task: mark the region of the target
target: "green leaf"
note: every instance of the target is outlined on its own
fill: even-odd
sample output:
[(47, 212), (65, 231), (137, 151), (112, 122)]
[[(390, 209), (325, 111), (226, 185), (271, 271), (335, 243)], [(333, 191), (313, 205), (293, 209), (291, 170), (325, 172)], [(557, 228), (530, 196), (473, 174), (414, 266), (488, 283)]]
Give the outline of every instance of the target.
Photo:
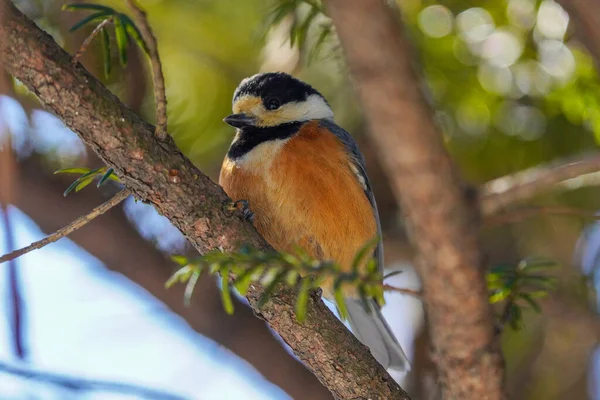
[(78, 179), (81, 180), (88, 177), (92, 176), (96, 174), (104, 168), (105, 167), (101, 167), (97, 168), (90, 170), (87, 172), (81, 175)]
[(528, 295), (532, 298), (544, 298), (548, 296), (548, 291), (542, 290), (536, 290), (538, 291), (534, 291), (528, 292)]
[(105, 18), (106, 17), (110, 16), (110, 13), (101, 11), (97, 13), (93, 14), (92, 14), (81, 20), (72, 26), (69, 30), (69, 32), (73, 32), (87, 24), (97, 19)]
[(519, 293), (518, 296), (520, 297), (528, 303), (535, 312), (540, 313), (541, 313), (541, 309), (538, 303), (534, 300), (532, 296), (531, 296), (527, 293)]
[(75, 192), (77, 193), (81, 190), (88, 186), (94, 180), (94, 176), (89, 176), (85, 178), (82, 178), (84, 179), (79, 178), (79, 182), (76, 186), (75, 188)]
[(114, 171), (113, 168), (108, 168), (108, 169), (104, 174), (99, 181), (97, 185), (97, 187), (100, 187), (104, 182), (110, 178)]
[(91, 170), (88, 168), (67, 168), (63, 169), (60, 169), (54, 172), (54, 174), (68, 173), (77, 174), (83, 174), (88, 172)]
[(374, 246), (376, 246), (380, 238), (375, 238), (370, 240), (364, 245), (359, 250), (356, 254), (353, 260), (352, 265), (352, 271), (356, 273), (360, 269), (362, 261), (368, 253), (372, 251)]
[(518, 268), (524, 271), (530, 272), (547, 269), (554, 268), (560, 264), (552, 260), (541, 258), (528, 258), (530, 259), (525, 259), (520, 262)]
[(74, 3), (70, 4), (65, 4), (62, 6), (62, 10), (70, 11), (83, 10), (92, 10), (103, 11), (109, 13), (115, 13), (114, 9), (109, 7), (97, 4), (85, 3)]
[(344, 301), (344, 297), (340, 281), (340, 284), (334, 286), (334, 297), (340, 316), (342, 320), (346, 320), (348, 317), (348, 312)]
[(287, 271), (283, 271), (276, 275), (266, 287), (265, 286), (264, 292), (261, 296), (257, 304), (257, 308), (262, 308), (266, 303), (269, 299), (275, 289), (276, 285), (283, 280), (284, 277)]
[(489, 301), (492, 304), (499, 302), (506, 299), (511, 293), (512, 292), (511, 288), (505, 287), (496, 291), (490, 296)]
[[(248, 291), (249, 287), (253, 280), (253, 276), (250, 271), (249, 273), (244, 274), (240, 279), (239, 275), (238, 278), (237, 276), (234, 282), (234, 286), (236, 289), (240, 294), (245, 295)], [(251, 271), (253, 270), (248, 270)]]
[(261, 279), (261, 284), (265, 286), (269, 286), (278, 275), (279, 271), (280, 271), (278, 267), (273, 267), (275, 268), (270, 268)]
[(181, 266), (184, 267), (189, 264), (189, 261), (187, 257), (186, 256), (178, 255), (171, 255), (171, 260)]
[(319, 11), (317, 8), (313, 7), (308, 15), (304, 21), (298, 29), (297, 38), (297, 43), (299, 48), (302, 48), (305, 42), (306, 37), (310, 28), (312, 21), (319, 15)]
[(196, 283), (200, 275), (200, 273), (196, 271), (193, 271), (187, 283), (184, 294), (184, 304), (187, 306), (191, 305), (190, 304), (191, 297), (193, 293)]
[(514, 330), (519, 330), (522, 326), (522, 309), (517, 305), (513, 303), (513, 304), (510, 305), (510, 315), (509, 322), (511, 326)]
[(221, 272), (221, 299), (225, 310), (227, 314), (232, 315), (234, 311), (234, 307), (231, 295), (229, 284), (228, 270), (225, 267)]
[(308, 55), (308, 64), (312, 63), (317, 57), (325, 41), (330, 34), (332, 29), (330, 23), (321, 27), (321, 32), (315, 43), (310, 51)]
[(400, 274), (404, 272), (403, 270), (395, 270), (397, 271), (393, 271), (387, 274), (383, 277), (384, 280), (389, 278)]
[(114, 21), (115, 33), (116, 41), (119, 54), (119, 58), (121, 65), (125, 66), (127, 63), (128, 38), (127, 32), (126, 32), (122, 15), (119, 15), (119, 17), (115, 17)]
[(103, 64), (104, 74), (107, 79), (110, 76), (111, 70), (111, 57), (110, 40), (107, 28), (102, 28), (101, 33), (101, 39), (103, 55)]
[(524, 275), (521, 279), (533, 286), (544, 287), (542, 288), (552, 289), (556, 288), (559, 280), (555, 277), (550, 276), (532, 275)]
[(299, 287), (297, 299), (295, 305), (295, 311), (297, 320), (301, 323), (305, 321), (309, 294), (311, 287), (312, 283), (308, 277), (302, 279)]
[(129, 35), (131, 37), (135, 40), (139, 47), (143, 49), (149, 55), (149, 50), (146, 43), (143, 38), (141, 33), (133, 21), (128, 16), (123, 14), (122, 16), (124, 24), (126, 31)]
[(287, 1), (277, 5), (271, 13), (271, 25), (276, 25), (280, 23), (287, 15), (293, 12), (297, 6), (297, 1)]
[(175, 283), (182, 283), (188, 280), (194, 270), (189, 266), (183, 266), (185, 267), (181, 268), (177, 271), (169, 278), (165, 284), (165, 287), (168, 288), (172, 287)]
[(298, 280), (299, 274), (296, 270), (291, 270), (286, 273), (286, 277), (285, 279), (286, 283), (290, 286), (292, 286), (296, 284)]
[(78, 185), (81, 182), (79, 181), (81, 180), (77, 179), (63, 192), (63, 196), (65, 197), (69, 194), (74, 190), (75, 190)]

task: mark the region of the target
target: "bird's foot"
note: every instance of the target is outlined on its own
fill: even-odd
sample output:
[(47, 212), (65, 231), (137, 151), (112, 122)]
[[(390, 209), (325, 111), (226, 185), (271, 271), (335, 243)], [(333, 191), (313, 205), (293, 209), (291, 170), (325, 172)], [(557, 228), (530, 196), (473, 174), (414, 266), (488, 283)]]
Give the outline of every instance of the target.
[(240, 211), (245, 219), (251, 222), (254, 222), (254, 213), (250, 210), (248, 201), (241, 199), (243, 200), (238, 200), (230, 203), (228, 207), (229, 211)]

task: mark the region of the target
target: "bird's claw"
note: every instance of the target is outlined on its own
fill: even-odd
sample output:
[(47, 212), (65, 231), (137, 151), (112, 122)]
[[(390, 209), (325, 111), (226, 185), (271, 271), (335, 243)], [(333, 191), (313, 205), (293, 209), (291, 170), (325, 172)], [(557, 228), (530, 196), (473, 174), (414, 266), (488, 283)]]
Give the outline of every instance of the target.
[(232, 202), (229, 206), (229, 210), (232, 211), (240, 211), (245, 219), (251, 222), (254, 222), (254, 213), (250, 210), (248, 201), (241, 199), (243, 200), (239, 200)]

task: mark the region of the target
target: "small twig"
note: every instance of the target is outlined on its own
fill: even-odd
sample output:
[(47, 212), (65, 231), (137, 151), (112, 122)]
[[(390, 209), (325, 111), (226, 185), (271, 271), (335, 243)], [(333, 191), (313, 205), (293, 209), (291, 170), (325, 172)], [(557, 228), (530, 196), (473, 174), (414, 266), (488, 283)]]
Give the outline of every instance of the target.
[(90, 34), (84, 41), (72, 59), (72, 64), (75, 65), (79, 62), (79, 60), (82, 55), (87, 49), (92, 41), (100, 32), (105, 26), (112, 22), (112, 17), (109, 17), (101, 22)]
[(418, 290), (409, 289), (405, 288), (398, 288), (387, 284), (383, 284), (383, 290), (385, 291), (389, 291), (403, 294), (412, 296), (417, 298), (420, 299), (422, 298), (422, 292)]
[(23, 248), (11, 252), (0, 257), (0, 264), (14, 259), (34, 250), (39, 249), (64, 237), (76, 230), (79, 229), (97, 217), (103, 214), (126, 199), (130, 194), (128, 189), (122, 190), (109, 200), (95, 208), (89, 213), (77, 219), (54, 233), (39, 241), (33, 243)]
[(154, 92), (156, 107), (156, 135), (160, 140), (164, 140), (167, 135), (167, 103), (164, 78), (162, 70), (162, 65), (159, 56), (157, 42), (146, 17), (146, 13), (135, 3), (135, 0), (126, 0), (129, 7), (132, 12), (140, 30), (143, 39), (146, 43), (151, 61), (152, 69)]
[(505, 211), (506, 212), (489, 217), (484, 220), (484, 227), (487, 228), (495, 227), (501, 225), (518, 222), (533, 217), (542, 215), (551, 216), (574, 216), (596, 220), (600, 220), (600, 214), (596, 212), (587, 210), (583, 210), (575, 208), (556, 206), (531, 206), (529, 207), (523, 207)]
[(586, 155), (578, 155), (568, 159), (555, 161), (549, 164), (532, 168), (487, 182), (480, 190), (481, 210), (484, 215), (492, 215), (513, 204), (525, 201), (552, 189), (558, 184), (583, 175), (600, 171), (600, 152), (596, 152)]

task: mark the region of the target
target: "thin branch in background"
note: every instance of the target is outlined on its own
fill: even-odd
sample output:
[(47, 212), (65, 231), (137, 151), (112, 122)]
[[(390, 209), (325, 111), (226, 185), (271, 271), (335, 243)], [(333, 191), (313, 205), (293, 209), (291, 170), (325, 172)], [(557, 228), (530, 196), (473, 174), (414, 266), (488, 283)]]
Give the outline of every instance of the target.
[(136, 4), (135, 0), (125, 0), (131, 10), (138, 25), (143, 39), (147, 45), (152, 67), (154, 94), (156, 105), (156, 135), (160, 140), (164, 140), (167, 135), (167, 103), (164, 78), (163, 74), (161, 61), (159, 56), (157, 42), (148, 22), (145, 12)]
[(554, 186), (568, 180), (587, 174), (600, 171), (600, 152), (580, 155), (564, 160), (555, 161), (547, 165), (532, 168), (513, 174), (493, 180), (487, 183), (480, 189), (481, 208), (483, 215), (490, 215), (496, 213), (510, 205), (528, 200), (543, 192), (551, 190)]
[(43, 239), (35, 242), (23, 248), (11, 252), (0, 257), (0, 264), (14, 259), (34, 250), (39, 249), (64, 237), (86, 225), (97, 217), (103, 214), (126, 199), (130, 194), (129, 189), (123, 189), (109, 200), (94, 209), (89, 213), (77, 219), (71, 223)]
[(101, 22), (86, 38), (72, 59), (72, 64), (75, 65), (78, 63), (80, 58), (87, 49), (92, 41), (100, 32), (104, 27), (113, 21), (113, 17), (109, 17)]
[(416, 290), (404, 288), (398, 288), (387, 284), (383, 284), (383, 290), (402, 294), (411, 296), (420, 299), (422, 298), (422, 293), (420, 290)]
[(131, 384), (113, 382), (78, 378), (52, 373), (29, 370), (7, 364), (9, 363), (0, 362), (0, 372), (28, 379), (74, 391), (86, 391), (109, 392), (135, 396), (137, 398), (164, 400), (184, 400), (183, 396), (167, 393), (166, 392)]
[(489, 228), (511, 223), (519, 222), (532, 217), (541, 216), (572, 216), (585, 218), (587, 219), (600, 220), (600, 214), (594, 211), (585, 210), (574, 208), (558, 206), (533, 206), (529, 207), (522, 207), (511, 210), (489, 217), (484, 220), (484, 227)]

